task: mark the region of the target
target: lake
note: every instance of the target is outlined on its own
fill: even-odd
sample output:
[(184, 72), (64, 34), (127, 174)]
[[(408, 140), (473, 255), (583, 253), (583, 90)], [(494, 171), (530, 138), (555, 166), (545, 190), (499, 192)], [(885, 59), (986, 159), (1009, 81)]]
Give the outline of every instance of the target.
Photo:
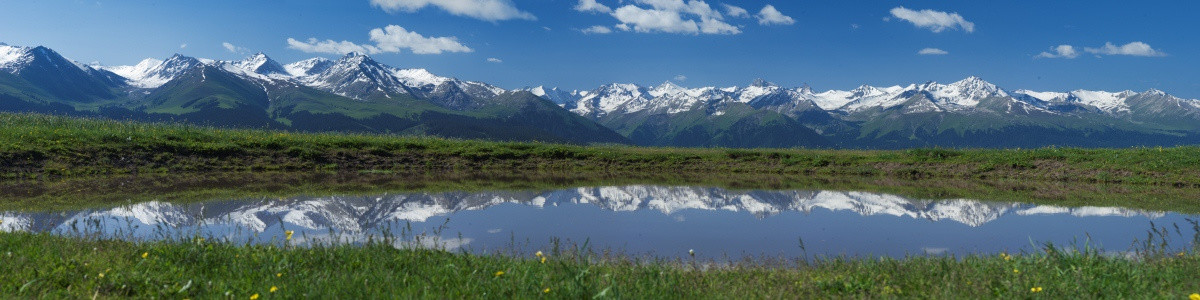
[[(1118, 255), (1143, 246), (1140, 242), (1167, 240), (1168, 251), (1190, 247), (1195, 235), (1195, 215), (1114, 207), (1067, 207), (958, 199), (917, 199), (882, 193), (846, 191), (773, 190), (738, 190), (692, 186), (629, 185), (534, 191), (399, 193), (359, 196), (232, 199), (179, 204), (154, 201), (101, 209), (41, 212), (0, 212), (0, 231), (28, 231), (145, 240), (198, 237), (235, 242), (282, 243), (285, 229), (296, 232), (291, 244), (335, 243), (360, 243), (389, 236), (398, 247), (432, 247), (479, 253), (545, 251), (555, 243), (564, 246), (585, 244), (596, 251), (609, 250), (631, 256), (687, 257), (690, 249), (700, 258), (711, 259), (758, 257), (900, 257), (918, 255), (1017, 253), (1039, 251), (1045, 242), (1061, 246), (1092, 246)], [(1160, 231), (1151, 233), (1152, 224)]]

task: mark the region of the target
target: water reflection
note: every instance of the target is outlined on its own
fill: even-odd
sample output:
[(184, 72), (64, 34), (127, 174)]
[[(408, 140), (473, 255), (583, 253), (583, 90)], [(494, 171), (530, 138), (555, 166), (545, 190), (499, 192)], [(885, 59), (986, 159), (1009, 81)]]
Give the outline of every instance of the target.
[[(879, 193), (828, 191), (739, 191), (702, 187), (621, 186), (581, 188), (538, 192), (418, 193), (368, 196), (277, 199), (249, 199), (186, 204), (147, 202), (108, 209), (41, 213), (0, 212), (0, 230), (44, 231), (71, 234), (89, 230), (99, 234), (150, 239), (171, 236), (201, 235), (238, 241), (267, 242), (280, 239), (282, 230), (297, 230), (296, 243), (321, 242), (361, 242), (385, 233), (425, 234), (425, 240), (405, 239), (403, 246), (438, 246), (484, 252), (529, 242), (525, 247), (540, 248), (553, 237), (587, 242), (598, 248), (611, 248), (629, 253), (673, 256), (694, 248), (706, 256), (773, 255), (797, 256), (801, 254), (895, 256), (920, 253), (985, 253), (1030, 250), (1035, 242), (1065, 244), (1090, 236), (1092, 243), (1100, 243), (1110, 249), (1125, 250), (1138, 237), (1145, 237), (1151, 220), (1160, 224), (1186, 225), (1186, 215), (1119, 208), (1089, 207), (1072, 208), (1011, 203), (985, 202), (966, 199), (924, 200)], [(1193, 234), (1181, 231), (1178, 246), (1184, 247)]]

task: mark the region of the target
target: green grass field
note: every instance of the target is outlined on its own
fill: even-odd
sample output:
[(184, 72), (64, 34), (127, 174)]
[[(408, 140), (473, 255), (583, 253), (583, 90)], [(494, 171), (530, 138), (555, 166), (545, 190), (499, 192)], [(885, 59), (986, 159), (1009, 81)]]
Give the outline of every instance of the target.
[(252, 130), (215, 129), (185, 125), (150, 124), (22, 114), (0, 114), (0, 178), (16, 179), (74, 177), (139, 173), (171, 174), (209, 172), (323, 171), (338, 172), (416, 173), (428, 172), (451, 173), (506, 172), (571, 173), (601, 176), (608, 174), (786, 174), (820, 176), (857, 176), (920, 179), (937, 178), (1138, 184), (1162, 186), (1200, 186), (1200, 147), (1109, 149), (1051, 148), (1029, 149), (921, 149), (890, 151), (786, 149), (729, 149), (651, 148), (611, 145), (588, 146), (513, 142), (495, 142), (417, 137), (328, 133), (318, 134)]
[(965, 299), (990, 298), (1145, 298), (1184, 299), (1200, 291), (1200, 256), (1194, 251), (1178, 253), (1150, 253), (1138, 259), (1105, 256), (1096, 251), (1063, 251), (1049, 246), (1044, 252), (993, 256), (943, 257), (916, 256), (903, 259), (868, 259), (820, 258), (809, 260), (771, 260), (720, 262), (642, 259), (570, 249), (559, 250), (544, 249), (545, 262), (536, 256), (475, 255), (434, 250), (401, 250), (388, 245), (290, 247), (285, 240), (272, 245), (237, 245), (213, 243), (196, 238), (164, 242), (139, 243), (107, 240), (78, 239), (27, 233), (0, 233), (0, 294), (11, 297), (92, 298), (229, 298), (234, 299), (299, 298), (626, 298), (640, 299), (681, 298), (751, 299), (764, 298), (942, 298)]

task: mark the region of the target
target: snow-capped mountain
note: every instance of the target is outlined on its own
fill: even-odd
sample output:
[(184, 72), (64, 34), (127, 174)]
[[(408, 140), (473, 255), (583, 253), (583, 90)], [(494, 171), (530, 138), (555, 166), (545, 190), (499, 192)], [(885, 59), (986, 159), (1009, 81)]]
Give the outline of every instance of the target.
[[(95, 100), (115, 98), (113, 89), (120, 88), (122, 84), (116, 74), (67, 59), (51, 49), (42, 46), (32, 47), (25, 47), (0, 45), (0, 72), (10, 73), (30, 84), (41, 87), (43, 91), (57, 97), (66, 98), (82, 102), (90, 102)], [(35, 91), (21, 91), (27, 93), (32, 93)]]
[(232, 62), (232, 65), (236, 68), (246, 72), (264, 75), (278, 75), (289, 76), (292, 74), (287, 70), (281, 64), (260, 52), (240, 61)]
[(411, 90), (398, 78), (393, 73), (393, 69), (377, 62), (364, 54), (358, 53), (350, 53), (335, 61), (321, 72), (297, 78), (302, 84), (339, 95), (360, 100), (365, 100), (378, 97), (383, 98), (392, 98), (396, 96), (413, 94)]
[(543, 86), (537, 86), (535, 87), (519, 89), (521, 91), (527, 91), (537, 96), (548, 100), (561, 106), (570, 103), (576, 103), (578, 100), (587, 95), (588, 91), (581, 91), (575, 90), (569, 91), (561, 90), (557, 87), (548, 89)]
[[(697, 104), (728, 97), (732, 101), (749, 104), (758, 100), (756, 107), (777, 107), (783, 105), (793, 105), (810, 102), (820, 109), (833, 112), (852, 113), (874, 108), (887, 109), (902, 106), (918, 95), (925, 97), (932, 106), (928, 111), (968, 111), (976, 108), (982, 100), (990, 98), (1011, 98), (1038, 108), (1045, 108), (1055, 104), (1077, 104), (1113, 114), (1129, 111), (1129, 105), (1124, 101), (1140, 94), (1132, 91), (1112, 92), (1079, 90), (1068, 92), (1037, 92), (1026, 90), (1017, 90), (1010, 92), (980, 78), (973, 76), (950, 84), (941, 84), (933, 82), (903, 86), (879, 87), (864, 85), (850, 91), (832, 90), (815, 93), (808, 87), (784, 88), (759, 79), (745, 87), (717, 88), (713, 87), (685, 88), (669, 82), (657, 87), (646, 87), (633, 84), (609, 84), (586, 93), (567, 93), (556, 90), (548, 91), (540, 87), (529, 90), (536, 95), (563, 105), (582, 115), (596, 116), (654, 110), (676, 113), (688, 110)], [(1146, 93), (1162, 93), (1153, 90)]]
[[(350, 53), (337, 60), (314, 58), (283, 65), (262, 53), (257, 53), (244, 59), (236, 61), (224, 61), (192, 58), (177, 54), (164, 61), (151, 58), (131, 66), (117, 66), (99, 67), (125, 78), (131, 86), (148, 89), (160, 87), (190, 69), (201, 66), (213, 66), (249, 79), (273, 82), (293, 82), (357, 100), (384, 99), (406, 95), (429, 100), (457, 99), (445, 102), (468, 102), (493, 98), (506, 90), (480, 82), (464, 81), (448, 77), (437, 76), (424, 69), (400, 69), (382, 64), (361, 53)], [(461, 103), (457, 106), (470, 106)]]
[(323, 72), (331, 66), (333, 65), (333, 61), (323, 58), (317, 57), (319, 58), (312, 58), (285, 65), (284, 67), (291, 76), (300, 77), (314, 75)]
[[(831, 90), (817, 92), (808, 86), (784, 87), (759, 79), (746, 86), (689, 88), (670, 82), (652, 86), (613, 83), (586, 91), (569, 91), (541, 86), (510, 91), (485, 83), (440, 76), (419, 68), (401, 69), (382, 64), (363, 54), (352, 53), (336, 59), (314, 58), (283, 65), (261, 52), (233, 62), (175, 55), (163, 60), (149, 58), (131, 66), (87, 65), (72, 61), (45, 47), (18, 47), (0, 45), (0, 72), (11, 73), (0, 84), (11, 89), (3, 96), (18, 100), (4, 107), (10, 111), (61, 112), (119, 118), (178, 119), (235, 126), (271, 127), (310, 130), (362, 130), (477, 138), (545, 140), (594, 140), (588, 137), (569, 137), (559, 128), (565, 126), (606, 137), (605, 141), (654, 146), (730, 147), (816, 147), (895, 148), (936, 146), (959, 147), (1037, 147), (1050, 145), (1096, 147), (1200, 144), (1200, 101), (1180, 98), (1158, 90), (1113, 92), (1081, 90), (1054, 92), (1009, 90), (974, 76), (945, 85), (934, 82), (883, 87), (864, 85), (849, 91)], [(435, 124), (429, 122), (469, 122), (478, 116), (447, 117), (438, 115), (447, 111), (467, 112), (484, 107), (502, 107), (496, 113), (508, 116), (487, 116), (487, 124)], [(514, 128), (497, 124), (515, 120), (523, 124)], [(539, 118), (510, 116), (522, 113), (541, 113)], [(541, 101), (527, 101), (536, 96), (558, 105), (558, 109)]]
[(289, 227), (311, 230), (333, 230), (347, 235), (379, 230), (390, 225), (427, 221), (431, 218), (463, 211), (482, 210), (496, 205), (512, 203), (540, 207), (571, 205), (592, 205), (609, 211), (655, 211), (669, 216), (687, 210), (716, 210), (748, 213), (762, 219), (786, 212), (811, 213), (816, 210), (844, 211), (866, 216), (891, 216), (937, 222), (946, 221), (977, 227), (1007, 215), (1067, 214), (1077, 216), (1144, 216), (1152, 218), (1162, 217), (1165, 213), (1108, 207), (1082, 207), (1074, 208), (1008, 203), (995, 203), (964, 199), (932, 200), (912, 199), (894, 195), (862, 192), (822, 191), (734, 191), (719, 188), (635, 185), (628, 186), (588, 187), (538, 192), (444, 193), (420, 193), (371, 196), (248, 200), (183, 204), (152, 201), (107, 209), (54, 213), (0, 212), (0, 220), (4, 221), (1, 231), (70, 231), (72, 224), (94, 224), (97, 220), (108, 227), (127, 228), (131, 225), (147, 228), (186, 228), (192, 226), (207, 226), (224, 230), (237, 228), (259, 232), (283, 222)]
[(175, 54), (166, 60), (161, 60), (150, 58), (144, 60), (133, 66), (124, 66), (100, 67), (128, 79), (129, 85), (141, 88), (151, 89), (159, 87), (177, 77), (185, 72), (203, 64), (201, 60), (179, 54)]

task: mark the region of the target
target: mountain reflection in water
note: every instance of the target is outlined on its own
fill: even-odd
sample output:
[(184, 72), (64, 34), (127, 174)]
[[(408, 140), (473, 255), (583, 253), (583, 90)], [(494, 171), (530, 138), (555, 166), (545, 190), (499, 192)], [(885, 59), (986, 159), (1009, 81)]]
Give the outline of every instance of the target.
[[(166, 229), (208, 236), (263, 242), (278, 238), (283, 229), (297, 230), (303, 241), (361, 242), (371, 236), (412, 226), (416, 234), (437, 232), (439, 245), (449, 248), (468, 247), (477, 251), (512, 246), (513, 241), (528, 241), (535, 248), (552, 237), (588, 242), (601, 247), (667, 256), (694, 248), (705, 249), (710, 253), (787, 255), (799, 253), (900, 256), (915, 253), (986, 253), (1027, 249), (1031, 241), (1065, 243), (1090, 235), (1122, 250), (1149, 230), (1149, 222), (1184, 224), (1185, 215), (1120, 208), (1094, 207), (1072, 208), (963, 199), (921, 200), (880, 193), (829, 191), (742, 191), (705, 187), (636, 185), (613, 187), (592, 187), (536, 192), (470, 192), (418, 193), (278, 199), (247, 199), (184, 204), (146, 202), (107, 209), (36, 213), (0, 212), (0, 231), (25, 231), (71, 233), (90, 223), (99, 234), (124, 235), (153, 239)], [(807, 242), (807, 249), (797, 249), (800, 240)]]

